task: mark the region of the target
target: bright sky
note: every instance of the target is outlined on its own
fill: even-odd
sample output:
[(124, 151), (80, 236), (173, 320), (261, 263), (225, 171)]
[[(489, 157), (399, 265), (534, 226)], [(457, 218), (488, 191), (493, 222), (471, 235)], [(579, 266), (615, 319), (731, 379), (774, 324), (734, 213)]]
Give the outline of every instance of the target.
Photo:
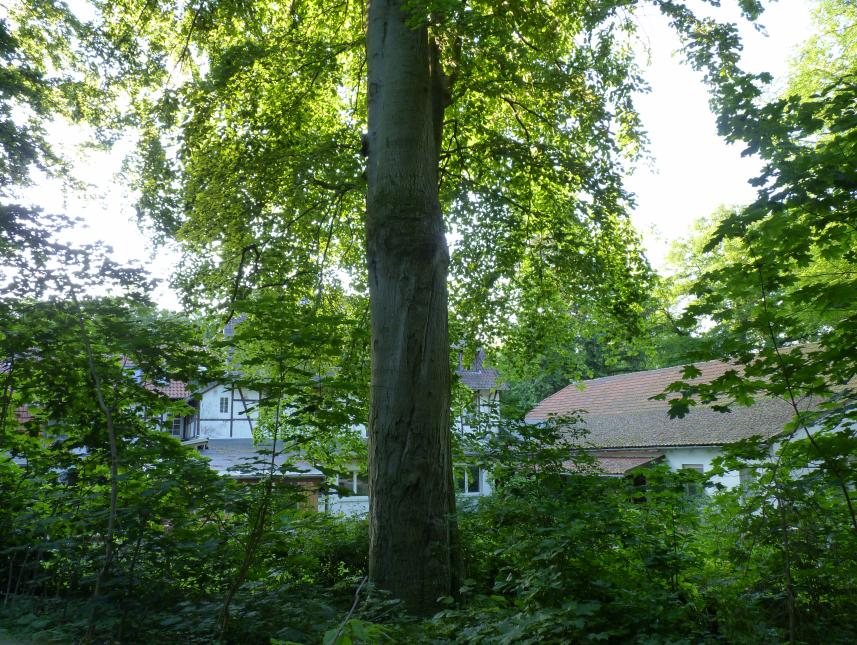
[(172, 270), (179, 258), (177, 251), (165, 249), (155, 250), (151, 242), (138, 226), (133, 204), (135, 197), (122, 172), (124, 158), (134, 150), (129, 141), (121, 141), (108, 151), (88, 149), (85, 153), (80, 149), (85, 139), (82, 131), (55, 123), (51, 133), (54, 146), (70, 158), (77, 159), (73, 172), (76, 179), (89, 185), (84, 191), (65, 190), (59, 181), (42, 179), (34, 186), (22, 191), (25, 198), (49, 212), (60, 213), (84, 219), (84, 226), (62, 237), (64, 241), (82, 245), (102, 241), (113, 248), (115, 259), (121, 262), (134, 262), (146, 267), (149, 274), (160, 281), (160, 286), (152, 296), (160, 305), (175, 310), (179, 309), (178, 299), (167, 285)]
[[(641, 18), (641, 35), (648, 40), (651, 52), (651, 65), (645, 74), (652, 92), (638, 96), (637, 105), (649, 135), (654, 163), (649, 167), (641, 167), (629, 180), (627, 186), (637, 197), (637, 205), (632, 220), (642, 235), (648, 257), (656, 269), (664, 269), (664, 260), (670, 241), (684, 236), (695, 219), (711, 213), (720, 205), (748, 204), (756, 194), (747, 182), (759, 172), (761, 165), (757, 158), (741, 157), (741, 146), (727, 146), (716, 134), (715, 118), (709, 110), (707, 88), (701, 83), (701, 76), (689, 68), (678, 51), (680, 44), (667, 23), (655, 9), (649, 9)], [(737, 12), (719, 14), (740, 25), (744, 44), (744, 69), (754, 72), (766, 71), (774, 75), (773, 92), (784, 89), (789, 62), (798, 46), (810, 35), (812, 24), (810, 19), (811, 3), (806, 0), (780, 0), (767, 8), (760, 21), (768, 31), (766, 36), (746, 25)], [(724, 6), (737, 4), (726, 0)]]
[[(638, 96), (638, 106), (649, 134), (653, 163), (642, 167), (629, 179), (628, 186), (637, 196), (637, 206), (632, 219), (641, 233), (651, 263), (660, 270), (670, 241), (685, 235), (692, 221), (715, 210), (718, 205), (748, 203), (754, 194), (747, 182), (760, 168), (758, 160), (740, 157), (740, 148), (726, 146), (716, 135), (714, 118), (709, 110), (707, 92), (699, 76), (682, 63), (678, 40), (656, 10), (651, 8), (640, 17), (641, 34), (650, 44), (651, 64), (646, 73), (652, 92)], [(93, 187), (84, 194), (67, 195), (57, 183), (43, 182), (27, 193), (31, 200), (47, 210), (84, 217), (89, 227), (74, 234), (75, 241), (82, 243), (100, 239), (112, 246), (119, 260), (134, 260), (149, 267), (151, 273), (165, 282), (154, 297), (165, 307), (177, 308), (177, 300), (165, 284), (178, 257), (175, 252), (159, 249), (156, 254), (135, 221), (132, 191), (121, 173), (123, 160), (131, 145), (121, 142), (111, 151), (90, 151), (76, 166), (77, 177)], [(769, 72), (775, 76), (774, 89), (783, 87), (787, 66), (796, 46), (809, 35), (811, 0), (781, 0), (770, 7), (762, 17), (768, 36), (744, 27), (745, 69)], [(70, 153), (84, 138), (67, 128), (57, 128), (54, 137)], [(738, 12), (717, 14), (742, 24)], [(724, 5), (734, 4), (734, 0), (727, 0)]]

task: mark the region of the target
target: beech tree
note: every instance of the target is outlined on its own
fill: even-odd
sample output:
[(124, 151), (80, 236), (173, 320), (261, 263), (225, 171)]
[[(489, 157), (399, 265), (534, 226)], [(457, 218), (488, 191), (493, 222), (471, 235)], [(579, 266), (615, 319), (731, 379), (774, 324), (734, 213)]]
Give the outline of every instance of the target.
[[(500, 341), (514, 324), (544, 316), (568, 319), (597, 304), (617, 326), (635, 327), (650, 273), (626, 214), (632, 201), (621, 185), (624, 166), (637, 155), (642, 136), (630, 97), (643, 86), (633, 61), (634, 3), (626, 0), (533, 2), (375, 0), (369, 4), (315, 0), (276, 2), (95, 0), (92, 22), (67, 45), (91, 64), (82, 70), (107, 97), (124, 96), (125, 113), (106, 100), (90, 111), (100, 124), (136, 124), (140, 146), (134, 162), (141, 217), (158, 236), (178, 239), (186, 254), (176, 276), (188, 304), (214, 306), (232, 314), (236, 303), (267, 291), (277, 292), (284, 317), (313, 305), (347, 318), (352, 314), (336, 308), (346, 294), (352, 303), (368, 295), (372, 359), (369, 428), (371, 516), (370, 577), (417, 611), (428, 611), (438, 597), (456, 592), (456, 535), (448, 427), (450, 341)], [(715, 51), (722, 69), (734, 64), (735, 28), (696, 18), (678, 2), (653, 1), (680, 30)], [(31, 2), (15, 10), (16, 25), (49, 25), (51, 2)], [(747, 14), (759, 13), (756, 1), (741, 1)], [(535, 342), (550, 344), (550, 333), (539, 333)], [(448, 310), (453, 312), (453, 338), (448, 331)]]

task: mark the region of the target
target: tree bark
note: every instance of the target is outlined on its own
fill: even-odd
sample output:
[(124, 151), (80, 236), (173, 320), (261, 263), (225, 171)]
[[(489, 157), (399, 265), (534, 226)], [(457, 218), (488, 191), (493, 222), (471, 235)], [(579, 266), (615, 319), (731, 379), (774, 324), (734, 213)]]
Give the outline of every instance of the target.
[(425, 27), (408, 28), (401, 0), (373, 0), (369, 7), (367, 39), (368, 71), (368, 145), (366, 241), (371, 308), (372, 372), (369, 427), (370, 527), (369, 577), (378, 586), (390, 591), (416, 613), (432, 612), (438, 597), (455, 592), (458, 558), (448, 416), (450, 380), (447, 316), (448, 252), (438, 194), (438, 158), (443, 110), (442, 76)]

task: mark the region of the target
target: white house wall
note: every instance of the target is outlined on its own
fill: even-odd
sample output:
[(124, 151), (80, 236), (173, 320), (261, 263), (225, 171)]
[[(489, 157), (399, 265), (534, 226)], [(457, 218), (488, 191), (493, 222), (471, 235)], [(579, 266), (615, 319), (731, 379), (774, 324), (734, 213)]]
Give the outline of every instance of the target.
[[(348, 496), (340, 496), (334, 493), (320, 499), (318, 510), (336, 515), (351, 516), (367, 515), (369, 510), (369, 496), (352, 495)], [(476, 408), (482, 414), (496, 413), (496, 408), (499, 398), (498, 391), (493, 390), (476, 390), (474, 397)], [(492, 490), (491, 479), (485, 470), (480, 469), (480, 493), (457, 493), (459, 499), (472, 499), (491, 494)], [(463, 417), (456, 420), (455, 426), (457, 430), (465, 434), (472, 433), (474, 429), (465, 423)], [(362, 437), (366, 438), (367, 434), (365, 425), (358, 425), (351, 428), (359, 431)]]
[[(477, 415), (469, 414), (462, 414), (453, 420), (454, 428), (463, 435), (470, 435), (477, 431), (481, 434), (488, 430), (494, 431), (499, 400), (499, 392), (496, 390), (488, 390), (483, 389), (474, 391), (474, 405)], [(475, 420), (478, 425), (474, 427), (468, 422)]]
[[(341, 496), (333, 493), (319, 500), (319, 511), (327, 512), (334, 515), (351, 516), (367, 515), (369, 511), (369, 497), (359, 495)], [(464, 505), (470, 502), (474, 502), (479, 497), (491, 495), (492, 491), (491, 479), (489, 473), (480, 467), (479, 471), (480, 483), (480, 491), (476, 493), (467, 493), (457, 492), (456, 495), (459, 505)]]
[(319, 501), (320, 506), (319, 510), (328, 512), (334, 515), (351, 516), (368, 515), (369, 507), (369, 500), (368, 496), (357, 496), (341, 497), (332, 493), (327, 499), (323, 499)]
[[(699, 464), (703, 466), (703, 473), (708, 474), (711, 470), (713, 460), (721, 454), (721, 449), (717, 447), (678, 447), (674, 448), (659, 448), (664, 454), (667, 462), (672, 470), (678, 470), (688, 464)], [(712, 481), (728, 488), (739, 486), (739, 473), (735, 471), (729, 471), (725, 475), (713, 477)]]
[[(243, 438), (252, 438), (252, 429), (258, 414), (257, 406), (259, 399), (258, 392), (245, 389), (241, 392), (217, 385), (202, 393), (199, 408), (199, 434), (214, 439)], [(226, 398), (228, 402), (226, 412), (221, 412), (220, 402), (221, 398)]]
[[(319, 511), (326, 512), (334, 515), (349, 516), (358, 516), (367, 515), (369, 511), (369, 500), (368, 496), (356, 496), (342, 497), (332, 494), (326, 499), (319, 500)], [(482, 471), (483, 483), (483, 492), (477, 493), (459, 493), (455, 496), (460, 507), (473, 502), (480, 497), (486, 496), (491, 494), (491, 489), (485, 477), (485, 471)]]

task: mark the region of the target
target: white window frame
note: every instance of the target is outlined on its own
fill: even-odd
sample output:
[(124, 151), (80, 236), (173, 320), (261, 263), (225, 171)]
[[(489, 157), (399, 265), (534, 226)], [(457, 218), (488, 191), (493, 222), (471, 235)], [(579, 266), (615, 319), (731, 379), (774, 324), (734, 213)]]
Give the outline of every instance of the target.
[[(482, 468), (474, 465), (467, 465), (462, 464), (455, 466), (454, 470), (459, 470), (463, 472), (463, 489), (460, 491), (456, 490), (456, 494), (463, 495), (478, 496), (482, 494), (483, 488), (483, 483)], [(475, 470), (476, 476), (476, 491), (470, 491), (470, 489), (471, 470)]]
[[(368, 490), (366, 495), (358, 493), (358, 479), (361, 474), (357, 471), (350, 471), (349, 476), (338, 476), (338, 485), (343, 488), (347, 489), (351, 493), (350, 498), (368, 498)], [(367, 477), (367, 489), (368, 487), (368, 474)]]
[(229, 414), (229, 398), (231, 397), (225, 396), (221, 396), (219, 403), (219, 409), (221, 414)]

